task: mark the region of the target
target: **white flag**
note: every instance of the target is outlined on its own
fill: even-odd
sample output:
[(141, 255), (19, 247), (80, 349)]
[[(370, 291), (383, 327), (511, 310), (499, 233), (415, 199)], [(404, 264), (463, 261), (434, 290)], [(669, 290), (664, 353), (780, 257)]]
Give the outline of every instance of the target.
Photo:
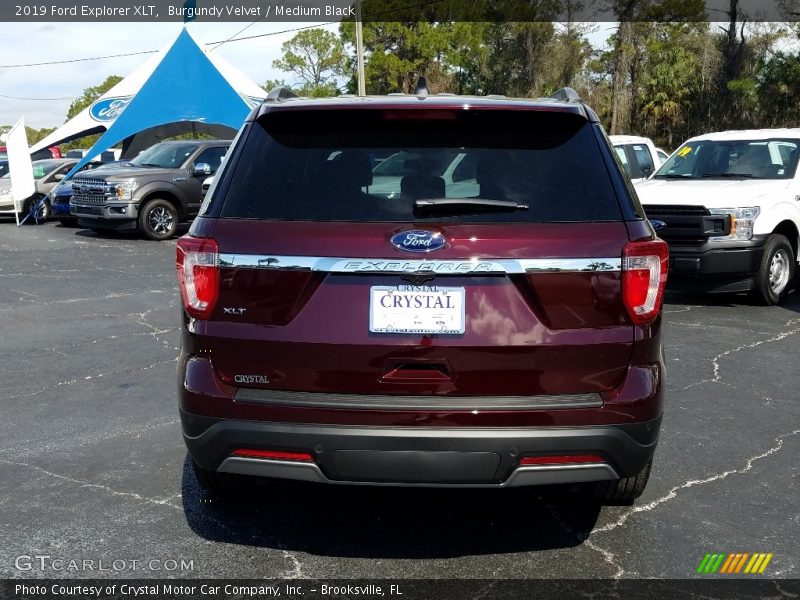
[(15, 205), (17, 216), (23, 207), (22, 201), (32, 196), (36, 190), (33, 175), (32, 166), (23, 117), (8, 131), (7, 142), (7, 150), (12, 191), (12, 196)]

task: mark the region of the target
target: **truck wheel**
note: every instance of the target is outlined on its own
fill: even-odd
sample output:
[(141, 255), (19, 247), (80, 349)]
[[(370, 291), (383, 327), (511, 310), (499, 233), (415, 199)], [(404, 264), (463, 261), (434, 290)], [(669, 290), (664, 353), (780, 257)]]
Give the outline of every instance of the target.
[(778, 234), (772, 234), (767, 238), (762, 259), (755, 280), (754, 297), (760, 303), (766, 305), (778, 305), (785, 297), (794, 274), (795, 258), (791, 244), (785, 236)]
[(652, 465), (652, 461), (650, 461), (641, 472), (631, 477), (624, 478), (617, 480), (596, 482), (592, 490), (592, 496), (604, 504), (621, 505), (630, 504), (643, 493), (648, 481)]
[(149, 239), (156, 240), (164, 240), (173, 236), (177, 230), (179, 218), (177, 208), (171, 203), (162, 199), (153, 199), (145, 204), (142, 208), (139, 215), (139, 228)]

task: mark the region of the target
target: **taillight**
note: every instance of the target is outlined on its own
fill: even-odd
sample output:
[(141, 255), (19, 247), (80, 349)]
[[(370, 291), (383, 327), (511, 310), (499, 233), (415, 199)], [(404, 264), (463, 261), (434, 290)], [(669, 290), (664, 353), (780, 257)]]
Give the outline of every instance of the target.
[(635, 324), (648, 324), (654, 320), (660, 311), (667, 276), (668, 264), (668, 246), (664, 241), (659, 240), (629, 242), (624, 248), (622, 267), (622, 290), (623, 300), (631, 321)]
[(176, 261), (177, 273), (184, 306), (187, 313), (196, 318), (207, 319), (211, 313), (218, 296), (219, 288), (218, 245), (215, 240), (184, 236), (178, 240)]
[(276, 460), (288, 461), (313, 462), (314, 458), (310, 453), (302, 452), (294, 452), (274, 450), (267, 450), (242, 448), (232, 451), (231, 456), (237, 457)]

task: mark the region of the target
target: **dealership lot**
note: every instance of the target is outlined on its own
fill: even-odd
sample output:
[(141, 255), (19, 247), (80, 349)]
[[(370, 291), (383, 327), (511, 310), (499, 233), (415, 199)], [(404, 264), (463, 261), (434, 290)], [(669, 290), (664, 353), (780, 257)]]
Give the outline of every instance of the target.
[(502, 491), (341, 488), (285, 484), (259, 487), (246, 498), (222, 504), (199, 491), (186, 461), (175, 401), (179, 300), (174, 272), (175, 241), (156, 243), (130, 236), (105, 236), (52, 224), (17, 228), (0, 221), (0, 382), (0, 572), (1, 576), (270, 577), (500, 577), (691, 577), (706, 552), (774, 552), (767, 574), (776, 577), (800, 577), (800, 517), (798, 513), (800, 440), (797, 379), (800, 350), (800, 293), (794, 292), (782, 307), (751, 307), (743, 297), (669, 297), (664, 311), (669, 393), (659, 449), (649, 487), (634, 507), (594, 508), (561, 491), (535, 490)]

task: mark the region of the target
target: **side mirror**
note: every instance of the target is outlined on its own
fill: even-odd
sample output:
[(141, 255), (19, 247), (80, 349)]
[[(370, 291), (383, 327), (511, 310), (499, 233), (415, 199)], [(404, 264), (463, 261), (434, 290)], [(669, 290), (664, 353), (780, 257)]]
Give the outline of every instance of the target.
[(54, 176), (54, 180), (58, 182), (62, 181), (65, 177), (65, 174), (59, 173)]
[(653, 168), (648, 166), (646, 166), (641, 168), (642, 175), (646, 178), (648, 178), (652, 175), (653, 171)]
[(207, 163), (197, 163), (194, 165), (193, 174), (196, 176), (204, 175), (206, 176), (211, 175), (211, 166)]
[(656, 232), (660, 231), (666, 228), (667, 224), (662, 220), (656, 219), (649, 219), (650, 223), (653, 228)]

